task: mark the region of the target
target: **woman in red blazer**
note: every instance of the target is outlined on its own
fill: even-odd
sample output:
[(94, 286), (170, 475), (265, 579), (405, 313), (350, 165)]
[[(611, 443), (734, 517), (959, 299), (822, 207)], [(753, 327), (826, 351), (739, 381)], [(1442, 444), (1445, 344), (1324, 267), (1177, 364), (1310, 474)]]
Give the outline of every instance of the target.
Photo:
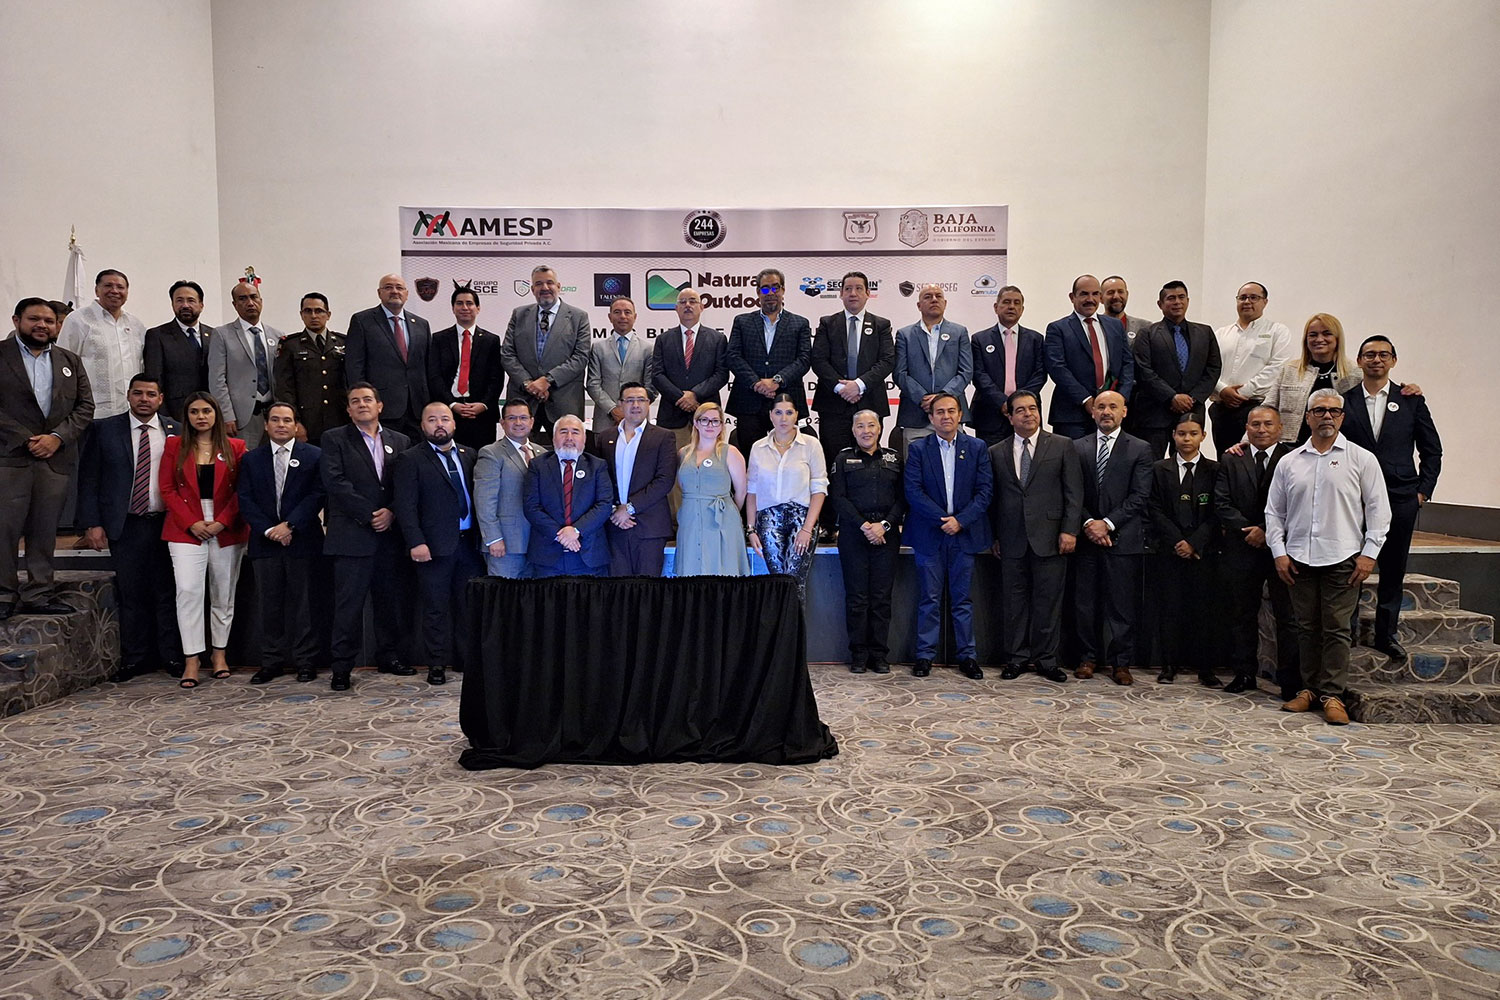
[(225, 653), (232, 625), (237, 577), (248, 540), (248, 527), (240, 515), (236, 487), (239, 464), (246, 451), (243, 440), (229, 437), (217, 401), (207, 392), (194, 392), (186, 401), (182, 435), (167, 438), (158, 472), (160, 489), (167, 513), (161, 537), (168, 543), (176, 580), (177, 615), (183, 650), (186, 654), (181, 688), (196, 688), (205, 644), (205, 603), (209, 607), (212, 672), (215, 679), (231, 676)]

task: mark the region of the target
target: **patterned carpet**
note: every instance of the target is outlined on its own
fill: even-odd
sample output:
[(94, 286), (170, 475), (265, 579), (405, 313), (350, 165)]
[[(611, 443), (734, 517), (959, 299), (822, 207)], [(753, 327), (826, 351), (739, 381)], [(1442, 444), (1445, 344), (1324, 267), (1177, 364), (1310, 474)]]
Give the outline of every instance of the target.
[(457, 684), (441, 689), (361, 672), (350, 696), (288, 681), (253, 689), (239, 677), (181, 694), (165, 676), (90, 689), (0, 724), (0, 998), (483, 998), (908, 1000), (912, 998), (1494, 998), (1500, 977), (1500, 729), (1452, 726), (1327, 727), (1314, 717), (1279, 714), (1269, 697), (1232, 697), (1186, 685), (967, 681), (945, 669), (931, 678), (852, 676), (832, 665), (812, 668), (823, 716), (841, 739), (842, 755), (809, 768), (685, 765), (629, 769), (567, 767), (469, 774), (458, 768)]

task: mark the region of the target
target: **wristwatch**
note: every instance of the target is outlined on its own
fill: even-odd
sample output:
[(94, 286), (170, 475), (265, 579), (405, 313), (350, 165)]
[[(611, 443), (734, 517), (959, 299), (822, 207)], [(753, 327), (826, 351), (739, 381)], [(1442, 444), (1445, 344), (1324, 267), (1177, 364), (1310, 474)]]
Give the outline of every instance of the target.
[(628, 514), (633, 517), (636, 513), (636, 509), (633, 504), (627, 502), (626, 506)]
[(780, 374), (776, 374), (772, 376), (772, 380), (779, 385), (783, 383), (783, 379)]
[(890, 532), (893, 527), (891, 523), (887, 520), (883, 520), (879, 522), (882, 526), (885, 532)]

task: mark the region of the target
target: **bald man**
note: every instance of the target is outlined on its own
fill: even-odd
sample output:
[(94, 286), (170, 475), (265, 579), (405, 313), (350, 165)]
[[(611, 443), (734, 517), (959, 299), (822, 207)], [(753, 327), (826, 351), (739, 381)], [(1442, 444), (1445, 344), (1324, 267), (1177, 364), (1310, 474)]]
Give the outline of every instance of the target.
[(381, 278), (377, 289), (380, 305), (354, 313), (346, 328), (345, 385), (367, 382), (375, 386), (384, 405), (382, 424), (415, 440), (421, 439), (420, 414), (430, 398), (427, 363), (431, 332), (426, 320), (404, 310), (409, 290), (400, 275), (388, 274)]
[(248, 449), (258, 448), (264, 437), (265, 413), (276, 398), (274, 363), (283, 333), (261, 322), (263, 304), (258, 286), (242, 280), (230, 289), (230, 298), (238, 317), (236, 321), (214, 329), (208, 339), (206, 366), (209, 388), (219, 405), (229, 434), (244, 440)]

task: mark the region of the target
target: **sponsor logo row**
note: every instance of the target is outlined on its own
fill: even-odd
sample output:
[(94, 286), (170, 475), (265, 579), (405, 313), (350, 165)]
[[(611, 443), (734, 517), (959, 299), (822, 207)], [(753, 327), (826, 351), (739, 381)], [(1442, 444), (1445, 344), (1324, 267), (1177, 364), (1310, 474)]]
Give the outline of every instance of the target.
[[(694, 273), (684, 268), (658, 268), (645, 271), (645, 307), (654, 310), (674, 310), (679, 292), (687, 288), (697, 288), (703, 298), (705, 308), (757, 308), (756, 274)], [(619, 296), (634, 298), (632, 274), (625, 272), (593, 273), (593, 306), (606, 308)], [(801, 276), (797, 289), (810, 298), (837, 299), (842, 291), (842, 278)], [(895, 288), (904, 297), (911, 297), (924, 285), (936, 284), (946, 293), (959, 293), (961, 283), (901, 280)], [(983, 274), (973, 280), (969, 294), (976, 296), (995, 296), (1001, 284), (991, 275)], [(412, 283), (422, 302), (432, 302), (441, 288), (437, 278), (419, 277)], [(482, 296), (499, 295), (502, 284), (499, 280), (472, 278), (467, 285)], [(519, 298), (531, 297), (531, 285), (529, 279), (517, 278), (512, 281), (512, 293)], [(881, 279), (869, 279), (871, 297), (878, 297), (882, 284)], [(564, 296), (578, 291), (578, 285), (561, 285), (560, 292)]]

